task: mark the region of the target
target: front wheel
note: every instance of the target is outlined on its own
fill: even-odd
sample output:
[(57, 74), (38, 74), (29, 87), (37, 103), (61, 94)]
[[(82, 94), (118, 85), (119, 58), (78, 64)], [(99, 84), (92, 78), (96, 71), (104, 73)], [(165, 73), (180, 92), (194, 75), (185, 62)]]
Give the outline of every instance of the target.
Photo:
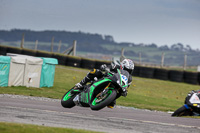
[(61, 101), (61, 105), (66, 108), (71, 108), (75, 106), (75, 102), (74, 104), (73, 100), (76, 95), (75, 94), (71, 94), (71, 91), (75, 88), (70, 89), (67, 93), (66, 91), (65, 95), (62, 97)]
[(174, 112), (171, 116), (191, 116), (192, 112), (189, 108), (188, 110), (185, 106), (183, 106), (181, 107)]
[(113, 100), (114, 101), (117, 95), (117, 94), (116, 90), (108, 90), (107, 92), (100, 97), (98, 97), (94, 98), (91, 102), (90, 107), (92, 110), (99, 110), (110, 104)]

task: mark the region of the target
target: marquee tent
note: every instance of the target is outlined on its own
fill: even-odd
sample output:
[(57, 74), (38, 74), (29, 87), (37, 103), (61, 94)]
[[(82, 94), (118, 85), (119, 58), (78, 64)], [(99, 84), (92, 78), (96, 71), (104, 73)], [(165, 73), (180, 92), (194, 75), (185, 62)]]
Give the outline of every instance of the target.
[(58, 60), (53, 58), (42, 58), (43, 60), (42, 70), (40, 83), (40, 87), (52, 87), (54, 82), (55, 69), (55, 65), (58, 64)]
[(7, 85), (12, 86), (23, 86), (24, 84), (24, 78), (25, 68), (26, 58), (14, 56), (15, 57), (11, 57), (10, 69), (9, 76), (9, 84)]
[(39, 88), (40, 86), (41, 71), (43, 62), (44, 61), (40, 58), (34, 58), (30, 57), (32, 58), (26, 58), (26, 65), (25, 69), (24, 82), (24, 86), (29, 87), (35, 87)]
[(0, 87), (4, 87), (8, 86), (9, 75), (10, 63), (10, 57), (6, 56), (0, 56)]

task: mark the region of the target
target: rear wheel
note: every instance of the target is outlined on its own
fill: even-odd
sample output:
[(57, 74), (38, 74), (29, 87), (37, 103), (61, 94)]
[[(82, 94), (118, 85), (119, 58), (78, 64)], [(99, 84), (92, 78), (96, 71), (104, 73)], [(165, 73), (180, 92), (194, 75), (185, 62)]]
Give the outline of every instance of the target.
[(108, 90), (106, 93), (98, 97), (95, 97), (91, 102), (90, 106), (92, 110), (99, 110), (110, 104), (113, 100), (114, 101), (117, 95), (117, 94), (116, 90)]
[(189, 108), (188, 110), (185, 106), (183, 106), (181, 107), (175, 111), (172, 115), (173, 116), (191, 116), (192, 112)]
[(62, 97), (61, 101), (61, 105), (66, 108), (71, 108), (75, 106), (75, 102), (74, 104), (73, 100), (76, 95), (77, 94), (71, 94), (71, 91), (75, 88), (70, 89), (67, 93), (66, 91), (65, 95)]

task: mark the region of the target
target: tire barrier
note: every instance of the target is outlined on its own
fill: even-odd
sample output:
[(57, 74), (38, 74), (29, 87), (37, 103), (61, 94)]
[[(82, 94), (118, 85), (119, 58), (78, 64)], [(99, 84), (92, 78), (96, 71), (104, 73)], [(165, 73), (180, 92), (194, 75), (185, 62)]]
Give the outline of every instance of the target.
[(169, 80), (169, 71), (165, 69), (163, 69), (155, 68), (154, 77), (154, 78), (162, 80)]
[(199, 84), (198, 75), (198, 73), (190, 72), (186, 72), (185, 70), (184, 74), (183, 78), (184, 76), (184, 81), (185, 83), (194, 84)]
[(81, 61), (81, 68), (86, 68), (91, 69), (95, 67), (95, 60), (88, 59), (84, 58), (82, 58)]
[[(102, 64), (110, 65), (111, 62), (109, 61), (94, 60), (83, 58), (70, 56), (64, 55), (58, 53), (52, 54), (51, 52), (41, 51), (36, 51), (28, 49), (24, 49), (7, 46), (0, 45), (0, 55), (5, 55), (8, 53), (22, 54), (27, 55), (41, 57), (50, 57), (58, 59), (58, 61), (60, 65), (64, 65), (76, 67), (88, 68), (89, 69), (94, 68), (99, 69)], [(132, 75), (146, 78), (152, 78), (164, 80), (168, 80), (178, 82), (183, 82), (191, 84), (200, 84), (200, 73), (194, 72), (186, 72), (175, 70), (169, 70), (157, 68), (143, 67), (139, 66), (135, 66), (135, 68)]]
[(150, 78), (154, 78), (154, 74), (155, 68), (145, 67), (141, 67), (139, 71), (139, 76), (141, 77)]
[(184, 72), (182, 71), (174, 70), (170, 70), (169, 73), (169, 79), (170, 81), (183, 82), (183, 76)]
[(7, 47), (5, 46), (0, 45), (0, 55), (6, 55), (7, 51)]
[(26, 55), (32, 56), (36, 56), (37, 52), (33, 50), (27, 49), (22, 49), (22, 50), (21, 54)]
[(80, 67), (81, 65), (81, 58), (77, 57), (68, 56), (67, 59), (66, 64), (67, 66)]
[(22, 53), (22, 49), (20, 48), (11, 47), (7, 47), (7, 53), (21, 54)]
[(66, 64), (68, 57), (65, 55), (58, 54), (54, 54), (53, 53), (52, 58), (56, 58), (58, 60), (58, 64), (61, 65), (66, 65)]
[(198, 72), (198, 84), (200, 84), (200, 72)]
[(41, 51), (37, 51), (37, 52), (36, 56), (39, 57), (44, 57), (51, 58), (53, 54), (51, 52)]
[(94, 68), (99, 69), (101, 68), (99, 67), (103, 64), (110, 65), (112, 63), (108, 61), (103, 61), (97, 60), (96, 59)]
[(139, 76), (140, 68), (140, 66), (136, 66), (135, 65), (134, 70), (132, 74), (134, 76)]

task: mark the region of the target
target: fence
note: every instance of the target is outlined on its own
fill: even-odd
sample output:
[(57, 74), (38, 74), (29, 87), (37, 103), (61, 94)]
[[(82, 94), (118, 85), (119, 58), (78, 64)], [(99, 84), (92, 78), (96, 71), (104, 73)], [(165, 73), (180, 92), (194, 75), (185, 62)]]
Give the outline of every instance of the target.
[[(28, 55), (39, 57), (48, 57), (55, 58), (57, 59), (59, 64), (62, 65), (77, 67), (84, 68), (92, 69), (93, 68), (98, 68), (103, 64), (110, 64), (110, 62), (109, 61), (105, 61), (95, 60), (84, 58), (66, 55), (61, 54), (57, 53), (41, 51), (33, 51), (35, 50), (17, 48), (6, 46), (0, 46), (0, 55), (6, 55), (6, 53), (14, 53)], [(139, 66), (135, 66), (134, 73), (133, 71), (133, 76), (135, 76), (147, 78), (152, 78), (156, 79), (173, 81), (178, 82), (183, 82), (196, 85), (198, 84), (199, 86), (200, 82), (200, 72), (190, 72), (186, 71), (172, 70), (158, 68)]]

